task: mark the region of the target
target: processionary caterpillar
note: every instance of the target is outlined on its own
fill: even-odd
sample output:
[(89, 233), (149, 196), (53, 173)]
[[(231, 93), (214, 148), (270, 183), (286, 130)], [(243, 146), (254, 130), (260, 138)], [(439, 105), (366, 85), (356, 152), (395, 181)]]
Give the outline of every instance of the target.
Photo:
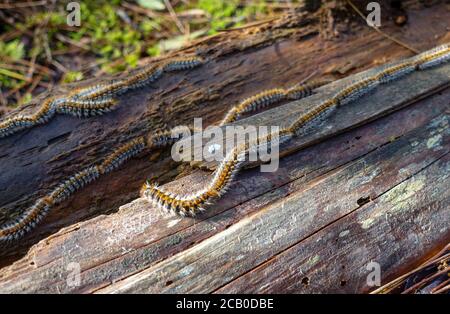
[[(247, 150), (255, 149), (255, 145), (236, 146), (220, 164), (210, 182), (201, 191), (187, 195), (181, 195), (167, 191), (156, 184), (146, 183), (141, 190), (141, 195), (159, 208), (185, 216), (193, 216), (202, 211), (216, 199), (224, 194), (238, 171), (243, 161), (242, 157)], [(411, 59), (396, 65), (387, 67), (372, 75), (362, 77), (349, 85), (343, 87), (333, 96), (301, 116), (288, 127), (281, 130), (281, 135), (287, 137), (297, 134), (303, 134), (312, 126), (312, 122), (320, 121), (338, 106), (347, 104), (368, 93), (381, 83), (385, 83), (398, 78), (416, 69), (420, 69)], [(259, 94), (246, 100), (239, 105), (231, 109), (223, 121), (232, 121), (247, 108), (251, 111), (286, 97), (286, 91), (281, 89), (274, 89)], [(442, 62), (449, 60), (448, 56), (450, 52), (442, 53), (443, 47), (438, 52), (430, 54)], [(418, 59), (418, 63), (423, 64), (424, 58), (428, 64), (438, 65), (428, 54), (424, 54), (422, 59)], [(257, 141), (271, 140), (272, 134), (264, 138), (258, 138)]]
[(245, 113), (253, 112), (259, 110), (287, 99), (292, 100), (298, 100), (309, 96), (313, 94), (314, 90), (330, 82), (329, 80), (321, 80), (319, 81), (314, 81), (297, 85), (293, 87), (285, 89), (281, 88), (277, 88), (264, 91), (246, 99), (237, 105), (230, 109), (219, 125), (222, 126), (236, 121)]
[[(280, 130), (280, 134), (271, 134), (258, 138), (256, 142), (235, 147), (220, 164), (210, 181), (199, 192), (189, 195), (179, 195), (175, 193), (166, 191), (155, 184), (146, 183), (143, 187), (141, 192), (142, 196), (161, 208), (186, 216), (192, 216), (203, 210), (226, 192), (245, 159), (245, 154), (264, 142), (269, 142), (277, 138), (288, 139), (296, 134), (303, 134), (313, 123), (321, 120), (340, 105), (348, 103), (367, 93), (378, 85), (383, 84), (400, 77), (414, 69), (421, 70), (444, 63), (450, 59), (450, 50), (447, 44), (396, 64), (385, 67), (373, 74), (362, 78), (342, 88), (330, 98), (323, 101), (317, 106), (296, 119), (290, 126)], [(62, 202), (75, 192), (102, 175), (112, 171), (147, 148), (156, 148), (171, 144), (179, 139), (179, 137), (171, 138), (172, 131), (166, 131), (143, 137), (139, 137), (120, 147), (111, 154), (99, 165), (92, 166), (70, 177), (55, 188), (52, 192), (40, 199), (17, 219), (0, 227), (0, 241), (8, 241), (18, 239), (33, 228), (52, 207)], [(251, 102), (246, 100), (232, 109), (227, 116), (235, 115), (243, 110), (251, 111), (269, 105), (277, 99), (301, 97), (310, 93), (306, 88), (303, 95), (300, 89), (282, 90), (277, 89), (256, 95)], [(56, 105), (67, 106), (53, 99), (47, 99), (37, 114), (27, 117), (18, 117), (10, 119), (0, 124), (0, 137), (16, 127), (26, 126), (30, 123), (43, 123), (54, 115)], [(166, 68), (176, 70), (196, 65), (194, 61), (177, 61)], [(91, 102), (92, 107), (101, 106), (100, 103)], [(85, 110), (105, 110), (100, 108)], [(299, 93), (296, 97), (292, 95)], [(75, 107), (81, 104), (77, 103)]]
[(161, 76), (163, 72), (170, 72), (191, 69), (204, 63), (204, 59), (194, 56), (190, 57), (175, 58), (161, 62), (160, 64), (148, 66), (124, 79), (113, 80), (108, 84), (97, 84), (93, 86), (84, 87), (71, 92), (64, 96), (56, 98), (52, 97), (45, 100), (37, 112), (28, 116), (19, 115), (15, 117), (8, 118), (0, 123), (0, 138), (9, 136), (22, 130), (30, 128), (40, 124), (47, 123), (56, 113), (73, 115), (79, 117), (89, 117), (103, 114), (112, 110), (116, 107), (117, 102), (113, 97), (124, 93), (129, 90), (141, 87), (148, 83), (156, 81)]

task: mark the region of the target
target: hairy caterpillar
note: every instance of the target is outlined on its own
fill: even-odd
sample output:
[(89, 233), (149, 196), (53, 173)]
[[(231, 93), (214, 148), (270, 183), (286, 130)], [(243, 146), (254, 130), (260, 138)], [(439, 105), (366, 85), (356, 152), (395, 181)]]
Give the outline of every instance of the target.
[(221, 126), (227, 124), (234, 122), (240, 118), (243, 113), (247, 113), (259, 110), (279, 102), (286, 99), (295, 100), (307, 97), (313, 94), (313, 90), (330, 82), (329, 80), (321, 80), (319, 81), (315, 81), (299, 84), (287, 89), (277, 88), (264, 91), (257, 94), (246, 99), (237, 105), (230, 109), (219, 125)]
[[(164, 131), (134, 140), (121, 147), (108, 156), (100, 165), (90, 167), (72, 176), (60, 184), (48, 195), (40, 199), (17, 219), (10, 223), (0, 226), (0, 241), (17, 239), (31, 229), (53, 206), (62, 202), (75, 192), (101, 175), (113, 171), (127, 160), (141, 152), (145, 147), (156, 148), (171, 144), (180, 139), (180, 135), (173, 137), (173, 131)], [(319, 122), (339, 105), (351, 102), (381, 84), (388, 82), (414, 70), (421, 70), (450, 60), (450, 52), (447, 44), (397, 64), (387, 66), (370, 76), (362, 78), (339, 90), (335, 95), (296, 119), (289, 127), (282, 129), (277, 137), (282, 140), (290, 139), (294, 134), (301, 134)], [(218, 168), (205, 188), (194, 194), (182, 196), (166, 191), (154, 184), (146, 183), (142, 190), (142, 196), (146, 198), (161, 208), (186, 216), (192, 216), (200, 212), (224, 194), (241, 167), (245, 154), (267, 141), (273, 141), (276, 137), (270, 135), (258, 138), (256, 143), (250, 145), (240, 146), (232, 150)], [(85, 91), (70, 99), (48, 99), (36, 114), (9, 119), (4, 122), (0, 123), (0, 135), (10, 132), (15, 132), (18, 128), (46, 122), (57, 112), (74, 114), (71, 110), (89, 110), (108, 110), (100, 107), (112, 98), (100, 98), (98, 93), (100, 86), (89, 91)], [(275, 89), (270, 92), (255, 95), (252, 102), (247, 99), (232, 109), (231, 116), (243, 112), (249, 112), (269, 105), (281, 99), (296, 99), (310, 94), (311, 90), (305, 87), (298, 86), (288, 89)], [(177, 60), (159, 67), (160, 71), (169, 71), (188, 68), (196, 65), (194, 61), (183, 61)], [(145, 81), (147, 76), (154, 72), (149, 71), (130, 83), (139, 84)], [(112, 89), (101, 96), (111, 93)]]
[(204, 61), (202, 58), (194, 56), (190, 56), (192, 57), (181, 57), (172, 59), (164, 62), (162, 66), (162, 69), (167, 72), (168, 72), (191, 69), (200, 65), (204, 63)]
[(27, 116), (20, 115), (15, 117), (10, 118), (0, 123), (0, 137), (5, 137), (9, 135), (13, 134), (21, 130), (29, 128), (36, 125), (45, 123), (51, 119), (55, 114), (55, 98), (48, 98), (44, 102), (37, 112), (31, 115)]
[(319, 123), (335, 109), (338, 104), (334, 98), (332, 98), (324, 101), (319, 105), (298, 118), (299, 119), (294, 120), (288, 128), (289, 131), (294, 134), (304, 134), (312, 127), (316, 124)]
[(146, 182), (141, 190), (141, 196), (145, 198), (161, 209), (178, 214), (191, 217), (202, 211), (216, 199), (225, 193), (229, 185), (238, 171), (243, 160), (243, 156), (242, 147), (235, 147), (225, 158), (216, 171), (208, 185), (203, 189), (195, 193), (187, 195), (178, 195), (172, 192), (168, 192), (154, 184)]
[(84, 88), (78, 89), (70, 93), (67, 98), (77, 100), (81, 99), (86, 100), (93, 100), (107, 96), (112, 96), (123, 93), (128, 89), (124, 81), (125, 80), (114, 80), (107, 84), (100, 84)]
[[(141, 152), (147, 145), (145, 137), (139, 137), (120, 147), (104, 159), (102, 163), (87, 168), (71, 176), (58, 185), (46, 196), (38, 201), (13, 222), (8, 223), (0, 227), (0, 242), (3, 242), (18, 239), (33, 228), (47, 213), (52, 207), (61, 203), (71, 196), (71, 195), (99, 177), (101, 175), (106, 174), (116, 169), (128, 160)], [(169, 135), (173, 131), (167, 131)], [(174, 128), (175, 132), (179, 128)]]
[(115, 108), (117, 104), (116, 100), (112, 98), (104, 98), (100, 99), (75, 100), (69, 99), (69, 100), (56, 107), (56, 112), (59, 113), (73, 115), (79, 117), (87, 117), (99, 115), (109, 112)]
[(417, 55), (416, 65), (419, 70), (421, 70), (446, 62), (450, 60), (450, 48), (448, 44), (444, 44), (424, 53)]
[(186, 195), (179, 195), (175, 193), (167, 191), (159, 186), (155, 183), (146, 182), (141, 189), (141, 196), (159, 208), (168, 212), (172, 212), (184, 216), (192, 217), (205, 210), (207, 206), (212, 205), (215, 200), (225, 194), (236, 175), (240, 170), (247, 153), (258, 149), (260, 145), (266, 144), (275, 140), (281, 142), (291, 137), (292, 133), (288, 129), (284, 129), (279, 132), (275, 132), (259, 137), (255, 141), (236, 146), (229, 152), (213, 174), (211, 179), (204, 188), (197, 192)]
[(228, 112), (220, 124), (220, 125), (224, 125), (238, 120), (241, 115), (245, 113), (258, 110), (285, 99), (286, 93), (284, 89), (277, 88), (265, 91), (246, 99), (242, 102), (228, 111)]
[(170, 72), (190, 69), (198, 66), (203, 63), (203, 59), (193, 56), (195, 57), (182, 57), (169, 60), (165, 61), (161, 64), (153, 65), (147, 67), (128, 78), (124, 83), (124, 84), (128, 89), (132, 89), (136, 88), (141, 87), (147, 84), (155, 81), (161, 77), (164, 71), (166, 72)]
[(92, 166), (77, 173), (73, 175), (56, 187), (48, 196), (53, 200), (54, 204), (58, 204), (62, 202), (72, 195), (76, 191), (80, 189), (89, 183), (97, 179), (100, 174), (98, 166)]
[(87, 117), (101, 114), (113, 110), (117, 103), (111, 96), (119, 95), (131, 89), (138, 88), (156, 80), (162, 75), (164, 71), (168, 72), (189, 69), (201, 65), (205, 60), (194, 56), (192, 57), (185, 57), (175, 58), (163, 62), (159, 64), (150, 66), (143, 69), (125, 79), (112, 80), (109, 84), (98, 84), (74, 90), (63, 97), (56, 98), (52, 97), (45, 100), (38, 111), (34, 114), (26, 116), (20, 115), (12, 117), (0, 122), (0, 138), (9, 136), (22, 130), (30, 128), (40, 124), (46, 123), (57, 113), (71, 114), (80, 117)]
[(357, 99), (372, 90), (380, 84), (384, 84), (401, 77), (412, 72), (416, 69), (421, 70), (450, 60), (450, 50), (448, 45), (443, 45), (436, 48), (409, 59), (400, 62), (396, 64), (384, 67), (376, 73), (370, 76), (364, 77), (356, 81), (340, 90), (330, 99), (326, 100), (293, 122), (289, 128), (295, 134), (303, 134), (309, 130), (315, 123), (319, 123), (335, 109), (337, 105), (343, 105), (351, 102)]
[(168, 146), (173, 144), (177, 142), (185, 135), (191, 135), (192, 132), (195, 131), (193, 127), (182, 126), (178, 126), (168, 130), (159, 131), (154, 134), (150, 133), (147, 138), (147, 143), (150, 148), (159, 148)]
[(331, 80), (328, 80), (324, 79), (322, 80), (318, 80), (305, 83), (299, 84), (286, 90), (286, 97), (289, 99), (293, 100), (297, 100), (310, 96), (314, 93), (314, 90), (318, 88), (331, 82)]
[(60, 203), (66, 199), (76, 191), (92, 181), (98, 178), (99, 174), (97, 166), (93, 166), (77, 173), (57, 186), (50, 194), (40, 199), (13, 222), (8, 223), (0, 227), (0, 242), (6, 242), (18, 239), (33, 228), (49, 211), (53, 206)]
[(128, 143), (118, 149), (113, 153), (106, 158), (103, 163), (100, 164), (99, 169), (100, 174), (105, 174), (110, 172), (116, 169), (126, 161), (140, 153), (146, 146), (146, 143), (144, 137), (139, 137), (132, 140)]
[(384, 67), (379, 73), (375, 75), (375, 79), (379, 81), (379, 83), (383, 84), (399, 78), (414, 71), (415, 69), (415, 63), (410, 60), (406, 60), (396, 64)]
[(163, 73), (163, 68), (159, 65), (150, 65), (152, 66), (147, 66), (145, 69), (134, 74), (127, 79), (125, 80), (124, 85), (129, 89), (133, 89), (145, 86), (147, 84), (155, 81), (161, 77)]
[(380, 83), (375, 77), (367, 77), (356, 81), (349, 85), (345, 87), (334, 95), (333, 98), (334, 102), (340, 105), (343, 105), (353, 101), (372, 90)]
[(58, 185), (46, 196), (40, 199), (32, 206), (28, 209), (18, 218), (14, 221), (0, 226), (0, 242), (6, 242), (18, 239), (33, 228), (49, 211), (52, 207), (61, 203), (77, 191), (98, 178), (101, 174), (105, 174), (119, 167), (123, 162), (136, 155), (145, 148), (145, 142), (143, 137), (130, 141), (106, 158), (104, 162), (99, 166), (95, 165), (87, 168), (71, 176)]
[(7, 242), (19, 239), (29, 231), (43, 218), (53, 205), (53, 201), (50, 197), (45, 197), (40, 199), (24, 213), (13, 221), (6, 224), (0, 227), (0, 242)]

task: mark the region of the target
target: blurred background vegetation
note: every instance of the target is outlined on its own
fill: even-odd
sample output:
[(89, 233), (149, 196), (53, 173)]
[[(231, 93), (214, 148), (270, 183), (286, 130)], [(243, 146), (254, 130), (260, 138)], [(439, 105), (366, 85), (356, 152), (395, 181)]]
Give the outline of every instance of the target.
[(300, 6), (303, 1), (288, 0), (282, 1), (256, 0), (120, 0), (100, 0), (96, 1), (78, 0), (81, 11), (81, 23), (79, 27), (67, 25), (67, 1), (49, 0), (45, 1), (33, 0), (5, 1), (0, 2), (0, 114), (30, 101), (33, 96), (55, 84), (72, 82), (109, 73), (114, 73), (138, 66), (146, 58), (160, 55), (183, 46), (194, 40), (251, 22), (269, 19)]

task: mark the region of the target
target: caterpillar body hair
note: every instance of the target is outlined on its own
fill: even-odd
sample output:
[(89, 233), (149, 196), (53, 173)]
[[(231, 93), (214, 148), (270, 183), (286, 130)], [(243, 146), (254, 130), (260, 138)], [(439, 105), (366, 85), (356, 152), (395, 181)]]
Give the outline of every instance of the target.
[(322, 86), (331, 82), (330, 80), (322, 79), (296, 85), (290, 88), (286, 89), (277, 88), (264, 91), (246, 99), (239, 104), (230, 109), (222, 120), (219, 126), (222, 126), (237, 121), (242, 115), (242, 114), (262, 109), (286, 99), (297, 100), (310, 96), (314, 93), (314, 90)]
[(10, 118), (0, 123), (0, 138), (8, 136), (22, 130), (27, 129), (39, 124), (43, 124), (49, 121), (55, 114), (55, 98), (46, 99), (37, 112), (31, 115), (27, 116), (23, 115), (19, 115), (15, 117)]
[[(108, 83), (97, 84), (92, 86), (82, 87), (70, 92), (64, 97), (56, 99), (52, 97), (45, 100), (43, 105), (36, 114), (28, 116), (17, 116), (0, 122), (0, 138), (9, 136), (17, 132), (47, 122), (55, 115), (57, 108), (59, 113), (65, 113), (81, 117), (82, 116), (86, 117), (103, 114), (113, 109), (116, 101), (112, 100), (112, 96), (120, 95), (131, 89), (138, 88), (155, 81), (165, 72), (169, 72), (190, 69), (205, 63), (203, 59), (195, 56), (183, 58), (177, 58), (144, 68), (136, 73), (127, 78), (113, 80)], [(96, 106), (100, 108), (91, 109), (92, 106)]]
[(333, 97), (324, 101), (320, 104), (295, 120), (287, 129), (293, 134), (303, 134), (313, 127), (322, 122), (322, 120), (334, 111), (338, 103)]
[(169, 72), (182, 70), (186, 70), (194, 68), (204, 63), (204, 60), (201, 58), (196, 56), (192, 56), (190, 57), (181, 57), (172, 59), (165, 62), (164, 63), (162, 67), (164, 71)]
[(275, 88), (277, 89), (266, 90), (246, 99), (239, 104), (228, 111), (228, 112), (220, 124), (223, 125), (234, 122), (240, 118), (242, 114), (262, 109), (268, 106), (278, 102), (285, 99), (286, 91), (283, 89)]
[(205, 210), (207, 206), (212, 204), (214, 200), (224, 194), (238, 171), (243, 160), (243, 153), (238, 148), (234, 148), (227, 156), (216, 171), (210, 183), (203, 189), (193, 194), (181, 196), (167, 191), (155, 184), (146, 182), (141, 190), (141, 195), (160, 209), (180, 215), (184, 216), (193, 217)]
[(433, 49), (429, 51), (419, 54), (416, 58), (416, 66), (419, 70), (423, 70), (440, 64), (446, 62), (450, 60), (450, 48), (448, 44), (444, 44)]
[(62, 202), (75, 192), (99, 177), (98, 166), (93, 166), (75, 174), (56, 187), (50, 194), (40, 199), (33, 205), (29, 208), (19, 217), (13, 221), (0, 226), (0, 242), (7, 242), (18, 239), (28, 232), (40, 222), (43, 217), (47, 214), (52, 207)]
[(49, 197), (53, 200), (54, 204), (58, 204), (62, 202), (72, 195), (76, 191), (98, 178), (100, 174), (99, 167), (97, 166), (92, 166), (73, 175), (59, 185), (50, 193)]
[(294, 100), (298, 100), (307, 97), (311, 96), (314, 92), (314, 90), (331, 82), (332, 81), (327, 79), (324, 79), (320, 80), (315, 80), (310, 82), (298, 84), (286, 90), (286, 97), (289, 99)]
[(57, 113), (67, 114), (79, 117), (89, 117), (103, 114), (112, 111), (117, 105), (117, 101), (112, 98), (104, 98), (100, 99), (73, 100), (72, 99), (68, 100), (57, 107)]
[(145, 146), (144, 138), (141, 137), (134, 140), (120, 148), (112, 154), (102, 163), (99, 166), (95, 165), (76, 173), (58, 185), (46, 196), (40, 199), (20, 216), (12, 222), (9, 222), (0, 227), (0, 242), (7, 242), (18, 239), (31, 230), (48, 212), (52, 207), (61, 203), (77, 191), (98, 178), (101, 175), (110, 172), (118, 167), (130, 158), (138, 154)]
[(407, 60), (401, 62), (397, 64), (385, 66), (379, 73), (375, 75), (375, 78), (382, 84), (384, 84), (397, 79), (414, 71), (415, 69), (415, 63), (410, 61), (411, 60)]
[(134, 89), (142, 87), (146, 85), (155, 81), (161, 77), (163, 73), (163, 68), (159, 65), (152, 65), (146, 67), (142, 70), (136, 73), (127, 79), (126, 79), (124, 83), (127, 88), (130, 89)]
[(356, 81), (345, 87), (336, 93), (333, 98), (336, 103), (340, 105), (344, 105), (354, 101), (360, 97), (374, 89), (380, 83), (377, 79), (373, 77), (367, 77)]
[(238, 106), (240, 113), (246, 113), (256, 111), (264, 108), (285, 98), (286, 93), (284, 89), (275, 88), (270, 90), (264, 91), (258, 94), (246, 99), (240, 104)]
[(202, 189), (195, 193), (187, 195), (179, 195), (165, 190), (154, 183), (146, 182), (141, 190), (141, 196), (145, 198), (150, 202), (160, 209), (180, 215), (192, 217), (205, 210), (207, 206), (213, 204), (215, 200), (225, 194), (239, 171), (245, 159), (246, 154), (255, 149), (261, 144), (270, 142), (274, 140), (278, 140), (292, 136), (292, 132), (284, 128), (280, 133), (274, 132), (258, 138), (254, 141), (234, 147), (226, 156), (214, 173), (209, 183)]
[(68, 95), (68, 98), (78, 100), (78, 99), (91, 100), (102, 98), (106, 96), (108, 97), (123, 93), (127, 90), (124, 80), (113, 80), (109, 83), (99, 84), (92, 86), (84, 88), (78, 89)]
[(32, 206), (23, 213), (17, 218), (13, 221), (0, 226), (0, 242), (8, 242), (16, 240), (20, 238), (32, 229), (35, 225), (39, 223), (41, 219), (45, 216), (53, 205), (53, 200), (49, 197), (45, 197), (40, 199)]
[(140, 137), (135, 139), (134, 139), (129, 142), (118, 149), (113, 153), (106, 158), (99, 166), (99, 174), (105, 174), (111, 172), (119, 167), (125, 162), (138, 154), (143, 151), (146, 146), (146, 143), (144, 137)]
[(160, 148), (170, 146), (182, 139), (185, 134), (189, 136), (195, 131), (193, 127), (182, 126), (178, 126), (168, 130), (157, 131), (155, 134), (150, 133), (146, 139), (147, 145), (151, 148)]

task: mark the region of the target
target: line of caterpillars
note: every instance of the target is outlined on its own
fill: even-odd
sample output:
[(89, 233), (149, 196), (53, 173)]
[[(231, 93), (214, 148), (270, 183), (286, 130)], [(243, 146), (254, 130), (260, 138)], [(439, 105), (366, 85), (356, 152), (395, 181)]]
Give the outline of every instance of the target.
[[(28, 232), (46, 215), (50, 208), (60, 204), (77, 191), (89, 183), (95, 180), (101, 175), (109, 173), (116, 169), (128, 160), (142, 152), (145, 149), (156, 149), (170, 146), (181, 139), (184, 129), (176, 127), (169, 130), (161, 131), (134, 139), (120, 147), (104, 159), (101, 164), (92, 166), (73, 175), (68, 179), (59, 184), (51, 193), (40, 199), (17, 218), (0, 227), (0, 242), (6, 242), (18, 239)], [(225, 118), (220, 124), (220, 126), (236, 121), (241, 117), (241, 112), (248, 113), (262, 109), (286, 99), (300, 99), (312, 95), (315, 89), (330, 82), (329, 80), (319, 80), (303, 84), (299, 84), (287, 89), (275, 89), (264, 91), (252, 97), (246, 99), (230, 109)], [(84, 91), (81, 97), (85, 97), (88, 92), (91, 97), (93, 91)]]
[(12, 117), (0, 122), (0, 138), (9, 136), (23, 130), (31, 128), (38, 125), (47, 123), (57, 114), (63, 114), (72, 115), (78, 117), (88, 117), (102, 115), (113, 110), (117, 107), (118, 102), (115, 97), (131, 90), (142, 87), (150, 83), (154, 82), (162, 76), (164, 72), (171, 72), (190, 69), (199, 66), (205, 62), (202, 58), (195, 56), (177, 58), (169, 59), (155, 65), (147, 66), (140, 70), (122, 79), (115, 79), (108, 83), (85, 87), (72, 91), (65, 96), (57, 97), (50, 97), (44, 101), (38, 111), (30, 115), (19, 115)]
[[(443, 45), (409, 59), (385, 67), (373, 74), (365, 76), (342, 88), (330, 98), (325, 100), (314, 108), (299, 117), (292, 123), (275, 134), (270, 134), (259, 138), (253, 143), (234, 147), (221, 163), (209, 182), (200, 191), (186, 195), (181, 195), (168, 191), (154, 183), (146, 182), (141, 190), (141, 196), (159, 208), (163, 210), (185, 216), (193, 216), (205, 210), (207, 206), (212, 204), (225, 193), (245, 160), (245, 154), (252, 150), (258, 149), (260, 143), (269, 143), (274, 140), (282, 141), (308, 132), (310, 128), (314, 127), (339, 106), (347, 104), (370, 92), (379, 85), (390, 82), (416, 70), (423, 70), (450, 60), (450, 49), (448, 45)], [(280, 97), (284, 93), (279, 90), (273, 90), (274, 98)], [(234, 110), (239, 113), (239, 108)], [(230, 113), (231, 117), (236, 114)]]
[[(270, 134), (259, 138), (254, 142), (243, 145), (237, 146), (228, 153), (204, 188), (197, 192), (189, 195), (180, 195), (166, 190), (153, 183), (146, 182), (141, 190), (141, 195), (159, 208), (171, 212), (185, 216), (194, 216), (210, 205), (224, 194), (239, 171), (247, 153), (258, 148), (261, 143), (269, 143), (273, 141), (287, 140), (294, 136), (302, 134), (310, 128), (317, 125), (337, 107), (353, 101), (372, 90), (377, 86), (399, 78), (416, 70), (422, 70), (446, 62), (450, 60), (450, 49), (448, 45), (443, 45), (409, 59), (385, 67), (373, 74), (361, 78), (341, 89), (333, 96), (299, 117), (292, 123), (275, 134)], [(180, 139), (172, 137), (173, 129), (143, 137), (139, 137), (120, 147), (105, 159), (101, 164), (90, 167), (72, 176), (58, 186), (49, 194), (38, 201), (15, 220), (0, 227), (0, 242), (6, 242), (18, 239), (32, 229), (45, 215), (51, 208), (61, 203), (76, 191), (99, 177), (114, 170), (131, 158), (137, 155), (145, 149), (158, 148), (170, 145)], [(311, 95), (314, 89), (326, 82), (314, 82), (309, 84), (304, 84), (285, 89), (274, 89), (262, 92), (245, 100), (231, 109), (220, 124), (223, 125), (237, 120), (243, 113), (255, 111), (286, 99), (299, 99)]]

